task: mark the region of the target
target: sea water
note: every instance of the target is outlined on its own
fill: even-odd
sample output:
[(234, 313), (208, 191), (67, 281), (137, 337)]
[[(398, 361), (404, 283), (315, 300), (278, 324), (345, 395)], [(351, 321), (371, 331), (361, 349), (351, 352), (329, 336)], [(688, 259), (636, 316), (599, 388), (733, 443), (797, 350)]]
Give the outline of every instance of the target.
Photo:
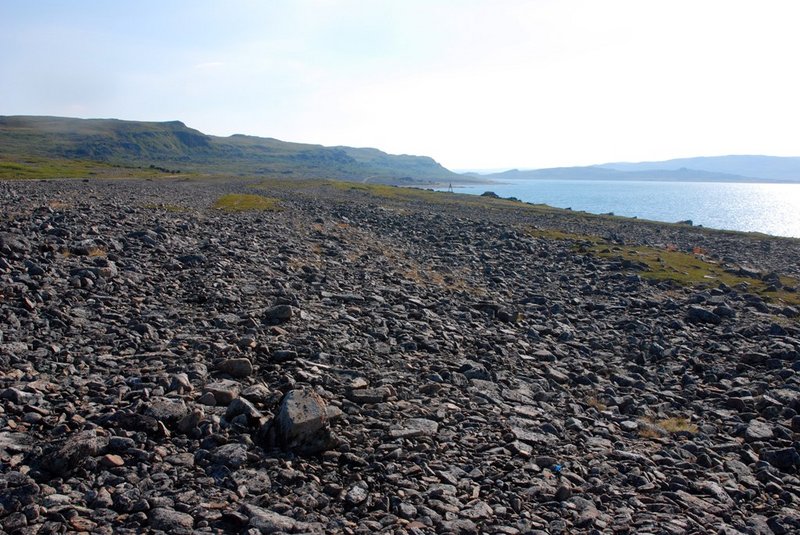
[(721, 229), (758, 232), (780, 236), (800, 237), (800, 184), (772, 183), (679, 182), (651, 181), (548, 180), (547, 180), (533, 179), (454, 187), (455, 192), (476, 194), (491, 191), (502, 197), (515, 197), (522, 201), (599, 214), (612, 212), (616, 215), (668, 222), (691, 220), (696, 225)]

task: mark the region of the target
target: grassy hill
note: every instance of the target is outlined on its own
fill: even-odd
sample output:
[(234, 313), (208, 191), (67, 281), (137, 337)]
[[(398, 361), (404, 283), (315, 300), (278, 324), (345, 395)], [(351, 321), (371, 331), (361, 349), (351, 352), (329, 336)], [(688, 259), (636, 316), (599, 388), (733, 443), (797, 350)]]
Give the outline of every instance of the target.
[(165, 172), (345, 179), (398, 184), (426, 184), (459, 180), (464, 178), (446, 169), (430, 158), (421, 156), (391, 155), (372, 148), (330, 147), (318, 145), (286, 142), (275, 139), (241, 135), (225, 137), (211, 136), (188, 127), (180, 121), (158, 122), (125, 121), (113, 119), (83, 119), (30, 116), (0, 116), (0, 177), (33, 178), (51, 176), (67, 176)]

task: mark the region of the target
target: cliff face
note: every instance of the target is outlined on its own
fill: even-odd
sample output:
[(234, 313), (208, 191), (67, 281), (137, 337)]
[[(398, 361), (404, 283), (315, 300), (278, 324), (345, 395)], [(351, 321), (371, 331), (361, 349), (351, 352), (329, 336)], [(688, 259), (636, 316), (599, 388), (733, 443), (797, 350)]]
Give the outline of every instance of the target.
[(375, 149), (334, 147), (284, 142), (273, 139), (238, 135), (227, 137), (208, 136), (177, 121), (159, 123), (127, 121), (108, 119), (76, 119), (52, 117), (0, 116), (0, 156), (9, 161), (30, 157), (98, 161), (117, 165), (162, 167), (185, 171), (198, 171), (234, 175), (280, 175), (296, 177), (362, 180), (387, 183), (416, 182), (420, 184), (456, 180), (460, 176), (449, 171), (428, 157), (390, 155)]

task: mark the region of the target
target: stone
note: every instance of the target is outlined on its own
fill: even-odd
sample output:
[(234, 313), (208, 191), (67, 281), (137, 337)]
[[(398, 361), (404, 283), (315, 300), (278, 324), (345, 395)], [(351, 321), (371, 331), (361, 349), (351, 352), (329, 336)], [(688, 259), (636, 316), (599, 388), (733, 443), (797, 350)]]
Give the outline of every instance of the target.
[(438, 423), (432, 420), (421, 418), (412, 418), (407, 420), (406, 420), (402, 426), (392, 428), (388, 434), (393, 438), (412, 438), (422, 436), (434, 436), (438, 431)]
[(253, 366), (250, 360), (246, 358), (234, 358), (230, 359), (226, 359), (220, 363), (219, 370), (235, 378), (242, 378), (249, 377), (253, 372)]
[(66, 475), (76, 468), (82, 465), (87, 458), (99, 455), (107, 447), (108, 439), (97, 435), (95, 431), (82, 431), (71, 435), (62, 442), (50, 445), (39, 461), (42, 468), (55, 475), (60, 476)]
[(231, 468), (237, 469), (246, 464), (248, 459), (247, 452), (247, 448), (244, 444), (236, 443), (232, 443), (216, 447), (211, 453), (211, 459), (213, 463), (227, 466)]
[(188, 415), (189, 411), (184, 401), (180, 399), (158, 398), (146, 404), (143, 413), (147, 416), (149, 416), (160, 422), (164, 423), (168, 427), (172, 427)]
[(755, 419), (750, 421), (745, 431), (745, 438), (748, 442), (763, 441), (771, 439), (774, 435), (771, 426), (764, 421), (756, 420)]
[(345, 495), (345, 501), (351, 506), (356, 506), (365, 502), (369, 496), (369, 490), (366, 485), (361, 482), (350, 487)]
[(269, 321), (285, 322), (290, 320), (295, 315), (295, 311), (293, 307), (289, 305), (277, 305), (265, 311), (264, 318)]
[(285, 449), (311, 454), (321, 452), (331, 447), (332, 441), (328, 421), (326, 403), (317, 393), (309, 390), (296, 389), (288, 392), (281, 402), (274, 420), (274, 426), (278, 443)]
[(687, 320), (694, 323), (702, 323), (713, 324), (715, 325), (721, 323), (721, 317), (713, 312), (704, 308), (697, 306), (690, 306), (687, 313)]
[(230, 421), (240, 415), (245, 415), (250, 423), (254, 423), (263, 417), (262, 413), (249, 401), (246, 398), (240, 397), (235, 399), (229, 404), (225, 414), (225, 418)]
[(249, 504), (243, 504), (242, 511), (249, 519), (248, 526), (255, 529), (260, 533), (264, 534), (306, 532), (317, 532), (304, 522), (298, 521), (290, 517)]
[(760, 455), (761, 459), (767, 462), (778, 469), (789, 472), (797, 470), (800, 466), (800, 453), (793, 447), (785, 448), (766, 448), (761, 450)]
[(152, 509), (148, 512), (148, 516), (150, 527), (155, 530), (160, 530), (169, 533), (191, 533), (194, 527), (194, 518), (189, 514), (176, 511), (172, 509), (161, 507)]
[(100, 458), (99, 464), (107, 468), (113, 468), (123, 466), (125, 463), (121, 456), (114, 454), (106, 454)]
[(217, 405), (226, 406), (232, 402), (239, 395), (241, 388), (238, 382), (224, 379), (207, 384), (204, 389), (206, 393), (209, 393), (213, 395)]

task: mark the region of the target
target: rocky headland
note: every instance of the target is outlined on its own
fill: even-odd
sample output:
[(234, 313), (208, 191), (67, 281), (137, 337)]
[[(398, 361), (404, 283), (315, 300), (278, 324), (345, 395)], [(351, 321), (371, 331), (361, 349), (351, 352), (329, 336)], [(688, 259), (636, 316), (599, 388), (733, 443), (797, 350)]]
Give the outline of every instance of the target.
[[(787, 534), (800, 532), (800, 345), (796, 282), (800, 277), (800, 241), (578, 214), (504, 201), (376, 187), (284, 182), (166, 180), (0, 182), (0, 530), (9, 533), (454, 533)], [(657, 277), (652, 264), (631, 258), (645, 250), (665, 252), (656, 259), (668, 271), (670, 254), (691, 256), (719, 269), (694, 281)], [(262, 195), (270, 198), (260, 209), (236, 211), (229, 195)]]

